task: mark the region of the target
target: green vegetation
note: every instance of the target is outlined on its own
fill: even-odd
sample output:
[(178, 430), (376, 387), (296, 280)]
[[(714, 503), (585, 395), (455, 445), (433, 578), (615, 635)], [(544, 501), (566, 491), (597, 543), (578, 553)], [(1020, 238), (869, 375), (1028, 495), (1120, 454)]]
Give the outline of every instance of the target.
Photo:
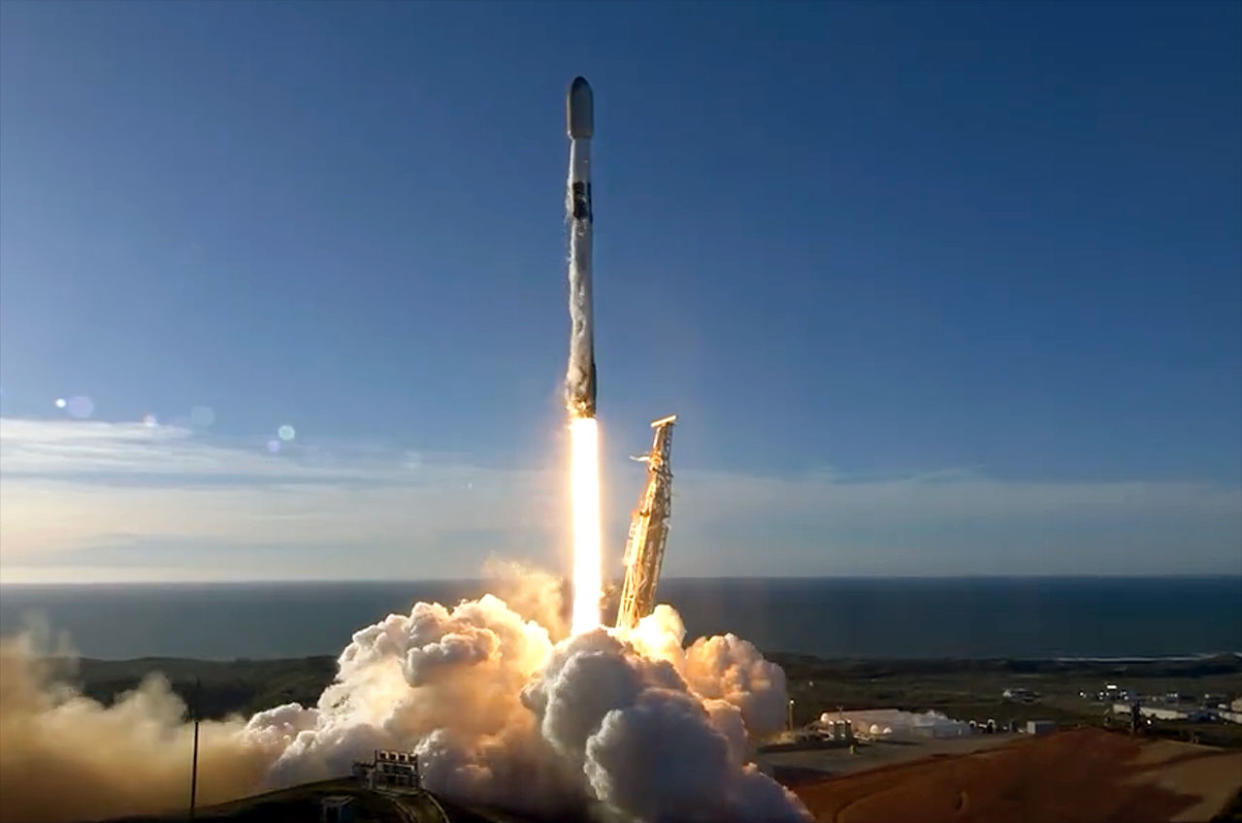
[(177, 694), (188, 703), (198, 679), (201, 685), (197, 704), (202, 717), (219, 718), (234, 714), (248, 715), (260, 710), (290, 702), (314, 705), (323, 689), (332, 681), (336, 670), (336, 658), (328, 656), (315, 657), (262, 660), (209, 661), (175, 658), (144, 658), (122, 661), (83, 659), (78, 666), (77, 679), (84, 693), (106, 704), (110, 703), (120, 694), (133, 689), (149, 674), (158, 673), (166, 677)]

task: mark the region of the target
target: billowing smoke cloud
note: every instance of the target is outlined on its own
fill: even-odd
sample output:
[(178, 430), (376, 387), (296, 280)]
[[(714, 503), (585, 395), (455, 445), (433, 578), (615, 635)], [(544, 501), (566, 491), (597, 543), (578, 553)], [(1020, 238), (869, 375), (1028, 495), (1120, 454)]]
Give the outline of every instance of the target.
[(543, 626), (518, 614), (499, 598), (489, 595), (451, 608), (425, 602), (356, 633), (341, 657), (339, 676), (312, 710), (290, 705), (254, 716), (247, 730), (265, 740), (272, 729), (293, 741), (271, 770), (273, 783), (282, 784), (340, 774), (375, 747), (412, 749), (418, 753), (427, 787), (446, 796), (540, 814), (562, 814), (595, 808), (638, 820), (799, 820), (807, 815), (796, 798), (749, 763), (753, 737), (779, 728), (786, 699), (783, 671), (763, 659), (752, 645), (731, 636), (702, 639), (683, 649), (684, 627), (675, 611), (662, 605), (626, 638), (601, 628), (554, 644)]
[[(375, 747), (416, 751), (426, 787), (450, 798), (545, 816), (651, 821), (802, 820), (808, 816), (798, 800), (750, 763), (754, 738), (779, 727), (786, 701), (784, 675), (750, 644), (728, 634), (683, 645), (685, 629), (675, 610), (663, 605), (625, 636), (601, 628), (556, 642), (535, 615), (560, 620), (554, 580), (536, 576), (511, 587), (524, 613), (491, 594), (450, 607), (422, 602), (356, 632), (338, 659), (338, 675), (313, 707), (287, 704), (257, 714), (248, 721), (203, 724), (200, 799), (208, 803), (271, 787), (348, 774), (353, 761), (368, 758)], [(185, 802), (191, 729), (184, 724), (184, 706), (157, 677), (108, 707), (52, 685), (28, 649), (6, 646), (0, 704), (0, 794), (4, 819), (51, 821), (176, 809)], [(75, 782), (75, 792), (62, 791), (66, 779)]]
[[(540, 733), (566, 761), (583, 770), (594, 798), (627, 815), (649, 821), (736, 820), (797, 820), (806, 817), (800, 803), (785, 789), (745, 762), (749, 749), (742, 709), (727, 699), (706, 699), (692, 690), (671, 660), (644, 656), (636, 648), (601, 629), (575, 637), (557, 647), (547, 668), (523, 691), (524, 702), (540, 719)], [(674, 612), (666, 607), (645, 629), (649, 638), (661, 620), (681, 626)]]
[[(188, 800), (193, 728), (185, 723), (185, 708), (162, 677), (153, 676), (108, 708), (55, 681), (54, 667), (36, 652), (29, 637), (0, 642), (0, 820), (30, 823), (95, 819), (124, 814), (161, 812), (186, 806)], [(270, 729), (266, 741), (245, 733), (242, 721), (203, 722), (200, 732), (200, 800), (205, 803), (218, 802), (254, 791), (261, 783), (267, 769), (288, 741)]]
[(697, 639), (687, 648), (683, 649), (685, 633), (684, 625), (676, 611), (666, 605), (658, 605), (649, 617), (642, 619), (629, 639), (644, 655), (670, 661), (685, 679), (691, 689), (702, 697), (723, 700), (739, 709), (751, 737), (765, 736), (783, 729), (787, 695), (784, 672), (780, 667), (764, 659), (754, 645), (731, 634)]
[(525, 794), (531, 785), (527, 761), (543, 762), (531, 715), (520, 702), (522, 688), (548, 658), (553, 645), (545, 628), (532, 621), (525, 621), (492, 594), (475, 601), (466, 601), (451, 609), (439, 604), (417, 603), (408, 615), (393, 615), (356, 633), (340, 657), (337, 681), (322, 694), (317, 707), (285, 706), (255, 715), (248, 725), (249, 732), (265, 737), (274, 725), (293, 733), (292, 743), (272, 768), (272, 782), (282, 784), (348, 773), (352, 761), (379, 747), (417, 750), (431, 788), (483, 802), (505, 802)]
[(526, 620), (531, 620), (547, 629), (552, 641), (559, 641), (569, 634), (569, 616), (566, 606), (565, 581), (558, 576), (519, 562), (492, 557), (484, 565), (483, 571), (490, 591), (504, 601), (510, 609)]

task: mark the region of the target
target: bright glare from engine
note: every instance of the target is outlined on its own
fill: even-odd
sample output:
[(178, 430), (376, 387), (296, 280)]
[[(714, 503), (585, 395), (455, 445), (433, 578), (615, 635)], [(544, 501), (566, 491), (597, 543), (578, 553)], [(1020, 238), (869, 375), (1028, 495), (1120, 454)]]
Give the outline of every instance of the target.
[(602, 567), (599, 468), (599, 441), (597, 421), (592, 418), (575, 418), (570, 421), (571, 443), (571, 496), (573, 516), (573, 593), (572, 632), (576, 634), (590, 630), (600, 625), (600, 602), (602, 590)]

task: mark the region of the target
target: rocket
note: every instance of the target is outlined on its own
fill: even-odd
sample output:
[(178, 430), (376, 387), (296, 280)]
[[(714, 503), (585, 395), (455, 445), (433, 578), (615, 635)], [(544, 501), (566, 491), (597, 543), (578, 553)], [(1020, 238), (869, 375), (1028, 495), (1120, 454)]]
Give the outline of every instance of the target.
[(596, 370), (593, 348), (592, 258), (592, 229), (593, 219), (590, 174), (590, 143), (593, 133), (593, 95), (587, 80), (580, 76), (573, 80), (567, 93), (567, 130), (570, 143), (566, 207), (570, 231), (569, 254), (569, 306), (571, 321), (570, 353), (566, 377), (566, 403), (571, 416), (591, 419), (596, 414)]

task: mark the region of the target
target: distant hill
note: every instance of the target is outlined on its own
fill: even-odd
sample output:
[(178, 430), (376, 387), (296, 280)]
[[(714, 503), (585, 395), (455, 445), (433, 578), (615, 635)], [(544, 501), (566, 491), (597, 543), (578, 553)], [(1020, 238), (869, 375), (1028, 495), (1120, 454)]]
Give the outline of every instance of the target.
[(1143, 823), (1237, 821), (1242, 810), (1242, 753), (1164, 740), (1151, 740), (1086, 728), (1046, 736), (1021, 739), (1004, 747), (955, 757), (932, 757), (797, 785), (795, 790), (819, 820), (833, 820), (842, 823), (890, 823), (896, 821), (927, 823), (980, 823), (1057, 820), (1066, 823)]
[(158, 672), (168, 678), (174, 691), (187, 701), (194, 691), (196, 678), (201, 682), (198, 704), (202, 717), (219, 718), (232, 714), (250, 715), (257, 711), (290, 702), (311, 706), (317, 703), (320, 694), (336, 675), (336, 658), (330, 655), (300, 658), (220, 661), (152, 657), (120, 661), (82, 659), (78, 664), (77, 679), (84, 693), (104, 703), (111, 703), (116, 695), (135, 688), (144, 677)]

